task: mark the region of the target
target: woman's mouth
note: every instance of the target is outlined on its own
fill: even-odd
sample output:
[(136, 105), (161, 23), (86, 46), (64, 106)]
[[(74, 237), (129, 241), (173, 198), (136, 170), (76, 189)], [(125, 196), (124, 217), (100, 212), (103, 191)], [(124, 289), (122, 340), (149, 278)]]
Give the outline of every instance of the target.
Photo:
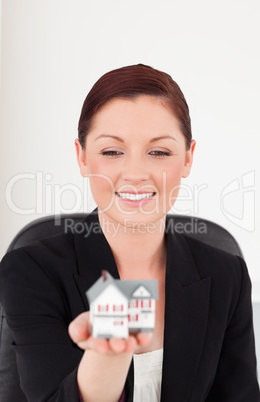
[(125, 203), (131, 206), (136, 206), (143, 205), (149, 202), (156, 193), (157, 192), (116, 192), (116, 195)]
[(144, 193), (127, 193), (123, 192), (123, 193), (120, 192), (116, 192), (116, 195), (125, 199), (131, 200), (133, 201), (137, 201), (151, 197), (156, 194), (154, 193), (156, 192)]

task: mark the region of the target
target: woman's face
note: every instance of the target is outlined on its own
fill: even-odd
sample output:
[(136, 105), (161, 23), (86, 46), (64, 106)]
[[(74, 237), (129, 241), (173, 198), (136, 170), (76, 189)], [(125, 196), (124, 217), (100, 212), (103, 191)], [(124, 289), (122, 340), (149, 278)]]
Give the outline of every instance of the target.
[(94, 116), (91, 129), (86, 138), (86, 145), (83, 151), (77, 139), (76, 146), (79, 165), (83, 176), (88, 175), (92, 193), (99, 210), (109, 221), (119, 223), (128, 227), (155, 222), (165, 216), (176, 200), (182, 177), (186, 177), (190, 171), (195, 144), (193, 140), (190, 150), (186, 150), (185, 139), (179, 127), (179, 122), (167, 107), (163, 105), (158, 98), (150, 96), (140, 96), (132, 100), (113, 99), (107, 104)]

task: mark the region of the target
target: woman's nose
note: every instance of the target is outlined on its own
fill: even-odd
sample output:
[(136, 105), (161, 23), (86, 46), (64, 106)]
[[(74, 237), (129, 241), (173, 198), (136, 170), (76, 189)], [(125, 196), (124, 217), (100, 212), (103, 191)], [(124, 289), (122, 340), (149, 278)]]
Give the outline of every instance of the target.
[(124, 180), (134, 182), (138, 182), (146, 180), (148, 180), (150, 175), (147, 164), (147, 162), (142, 158), (133, 157), (128, 159), (122, 172), (122, 176)]

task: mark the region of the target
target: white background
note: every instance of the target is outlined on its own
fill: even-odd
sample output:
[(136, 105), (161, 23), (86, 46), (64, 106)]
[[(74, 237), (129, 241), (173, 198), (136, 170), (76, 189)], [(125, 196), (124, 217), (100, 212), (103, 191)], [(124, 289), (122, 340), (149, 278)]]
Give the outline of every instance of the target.
[[(169, 73), (181, 86), (190, 107), (193, 126), (193, 135), (197, 142), (193, 171), (185, 181), (184, 198), (176, 203), (175, 212), (186, 213), (207, 218), (220, 224), (230, 231), (238, 241), (246, 259), (253, 284), (253, 300), (260, 300), (260, 276), (259, 263), (260, 235), (259, 200), (259, 171), (260, 59), (259, 55), (260, 21), (260, 0), (183, 0), (175, 1), (159, 0), (109, 0), (2, 0), (1, 27), (1, 197), (0, 254), (4, 254), (8, 245), (18, 230), (33, 219), (57, 212), (60, 201), (68, 212), (90, 211), (95, 206), (87, 188), (83, 197), (83, 182), (77, 167), (73, 142), (77, 134), (77, 124), (83, 100), (93, 84), (102, 74), (114, 68), (137, 63), (147, 64)], [(14, 184), (10, 195), (12, 179)]]

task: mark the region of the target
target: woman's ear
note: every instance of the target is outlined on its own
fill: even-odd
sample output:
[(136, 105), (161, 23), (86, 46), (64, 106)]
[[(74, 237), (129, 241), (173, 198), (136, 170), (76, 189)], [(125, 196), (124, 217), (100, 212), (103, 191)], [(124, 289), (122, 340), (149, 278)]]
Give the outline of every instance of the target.
[(184, 178), (188, 176), (190, 172), (193, 160), (193, 155), (196, 143), (196, 141), (195, 140), (191, 140), (190, 149), (186, 151), (185, 162), (183, 169), (182, 176)]
[(80, 167), (80, 172), (83, 177), (87, 177), (88, 173), (88, 171), (86, 161), (86, 155), (85, 151), (82, 147), (78, 139), (75, 139), (75, 143), (77, 159), (79, 167)]

